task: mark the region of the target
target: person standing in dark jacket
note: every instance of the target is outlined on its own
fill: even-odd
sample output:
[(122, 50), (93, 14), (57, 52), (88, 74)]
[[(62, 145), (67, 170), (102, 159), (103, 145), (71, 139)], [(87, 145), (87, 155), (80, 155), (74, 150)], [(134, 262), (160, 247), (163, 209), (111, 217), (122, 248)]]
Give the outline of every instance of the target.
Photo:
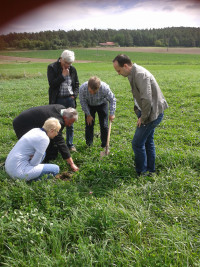
[(69, 148), (66, 144), (62, 134), (63, 129), (67, 126), (71, 126), (78, 118), (78, 114), (75, 108), (65, 108), (65, 106), (57, 104), (51, 104), (53, 105), (48, 105), (33, 107), (22, 112), (13, 120), (13, 127), (17, 137), (19, 139), (25, 134), (29, 131), (34, 128), (41, 128), (46, 120), (51, 117), (53, 117), (59, 120), (61, 128), (57, 136), (51, 140), (46, 152), (45, 162), (47, 163), (48, 161), (53, 160), (58, 156), (58, 150), (61, 154), (63, 159), (67, 161), (73, 171), (79, 171), (78, 167), (74, 164), (73, 160), (70, 154)]
[[(61, 104), (67, 108), (71, 107), (76, 109), (76, 99), (78, 95), (79, 91), (79, 82), (77, 73), (76, 69), (72, 65), (75, 59), (74, 52), (69, 50), (64, 50), (62, 53), (60, 58), (55, 62), (49, 65), (48, 64), (47, 74), (49, 85), (49, 104)], [(66, 127), (66, 142), (68, 147), (70, 151), (77, 151), (73, 143), (74, 130), (73, 123), (70, 127)]]

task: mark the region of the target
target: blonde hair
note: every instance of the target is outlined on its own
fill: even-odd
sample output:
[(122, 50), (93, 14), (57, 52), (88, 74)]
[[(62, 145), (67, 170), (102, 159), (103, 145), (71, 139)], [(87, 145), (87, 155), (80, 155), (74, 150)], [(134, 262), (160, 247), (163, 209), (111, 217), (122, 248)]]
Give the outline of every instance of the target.
[(95, 91), (99, 89), (101, 85), (101, 81), (100, 78), (97, 77), (97, 76), (93, 76), (89, 79), (88, 83), (88, 87), (92, 89), (91, 90)]
[(59, 131), (61, 127), (61, 125), (58, 119), (54, 118), (55, 117), (51, 117), (45, 121), (43, 127), (41, 128), (44, 128), (48, 133), (50, 130), (54, 130)]

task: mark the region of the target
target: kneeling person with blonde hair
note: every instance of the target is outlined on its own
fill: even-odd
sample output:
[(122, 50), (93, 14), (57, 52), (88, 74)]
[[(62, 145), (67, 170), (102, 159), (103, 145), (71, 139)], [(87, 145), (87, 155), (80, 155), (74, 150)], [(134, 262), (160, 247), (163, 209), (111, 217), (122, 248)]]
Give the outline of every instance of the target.
[(49, 179), (52, 175), (54, 176), (59, 173), (59, 166), (55, 164), (41, 164), (41, 163), (45, 156), (46, 150), (50, 142), (50, 140), (57, 136), (59, 131), (61, 127), (59, 120), (55, 118), (48, 118), (44, 123), (43, 128), (34, 128), (29, 131), (20, 138), (8, 155), (5, 163), (5, 167), (6, 171), (11, 178), (18, 179), (22, 179), (27, 181), (34, 180), (39, 180), (43, 175), (47, 174)]

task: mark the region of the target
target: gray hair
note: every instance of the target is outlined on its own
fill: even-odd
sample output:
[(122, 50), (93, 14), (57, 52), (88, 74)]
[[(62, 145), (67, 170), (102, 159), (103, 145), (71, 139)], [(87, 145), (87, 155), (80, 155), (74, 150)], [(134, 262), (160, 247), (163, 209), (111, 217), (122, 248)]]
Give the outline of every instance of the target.
[(67, 118), (68, 119), (75, 119), (76, 122), (78, 119), (78, 113), (76, 109), (70, 107), (68, 108), (63, 110), (63, 117)]
[(69, 50), (64, 50), (61, 55), (61, 58), (69, 63), (70, 63), (74, 62), (75, 58), (74, 52)]

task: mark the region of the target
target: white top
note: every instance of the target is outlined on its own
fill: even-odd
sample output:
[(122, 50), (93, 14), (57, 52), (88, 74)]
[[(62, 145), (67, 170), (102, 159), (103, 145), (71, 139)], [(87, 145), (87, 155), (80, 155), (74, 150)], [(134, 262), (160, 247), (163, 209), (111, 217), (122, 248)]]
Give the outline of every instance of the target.
[(49, 138), (45, 132), (39, 128), (34, 128), (30, 130), (30, 131), (23, 135), (15, 145), (8, 155), (5, 163), (5, 167), (6, 171), (10, 177), (24, 179), (28, 180), (39, 177), (45, 164), (40, 164), (44, 156), (46, 149), (48, 146), (50, 141)]

